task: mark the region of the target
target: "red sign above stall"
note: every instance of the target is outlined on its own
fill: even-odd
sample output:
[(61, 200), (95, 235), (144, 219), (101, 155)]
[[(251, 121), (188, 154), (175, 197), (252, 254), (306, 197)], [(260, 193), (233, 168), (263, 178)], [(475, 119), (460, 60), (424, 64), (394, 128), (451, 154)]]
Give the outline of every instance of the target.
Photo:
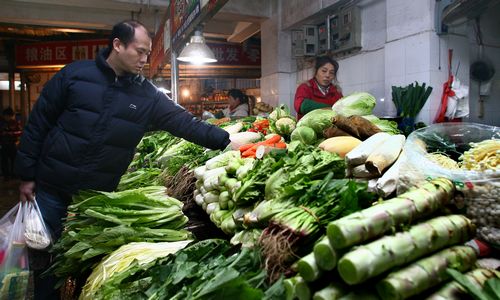
[(246, 44), (240, 45), (242, 44), (218, 43), (214, 43), (208, 42), (207, 44), (209, 48), (213, 51), (215, 56), (217, 60), (216, 65), (240, 65), (261, 66), (261, 56), (260, 45)]
[[(150, 77), (154, 76), (158, 73), (159, 69), (163, 62), (165, 57), (165, 51), (168, 49), (169, 45), (165, 45), (165, 34), (170, 34), (165, 32), (165, 28), (168, 26), (160, 26), (152, 41), (152, 46), (151, 53), (149, 57), (150, 69)], [(169, 22), (169, 20), (164, 20), (161, 24), (168, 24), (165, 22)]]
[(108, 41), (106, 40), (85, 40), (83, 41), (66, 41), (56, 42), (36, 43), (16, 46), (16, 65), (19, 67), (41, 66), (58, 65), (64, 65), (77, 60), (94, 60), (100, 49), (107, 47)]

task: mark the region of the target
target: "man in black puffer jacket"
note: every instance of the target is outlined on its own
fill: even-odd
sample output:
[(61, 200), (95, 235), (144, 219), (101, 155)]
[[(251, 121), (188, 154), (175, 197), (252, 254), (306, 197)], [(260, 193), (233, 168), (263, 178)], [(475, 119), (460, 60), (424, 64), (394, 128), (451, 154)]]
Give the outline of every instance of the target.
[[(212, 149), (224, 149), (230, 142), (228, 133), (221, 129), (201, 121), (170, 100), (149, 81), (140, 75), (151, 49), (151, 39), (145, 27), (137, 21), (127, 21), (114, 25), (108, 49), (101, 51), (95, 61), (80, 61), (67, 65), (47, 83), (34, 107), (23, 133), (16, 161), (16, 172), (21, 176), (20, 201), (31, 201), (35, 195), (45, 221), (57, 239), (63, 230), (61, 218), (65, 216), (72, 195), (80, 189), (92, 189), (106, 191), (114, 190), (133, 157), (135, 148), (148, 129), (165, 130), (176, 136)], [(50, 299), (56, 295), (48, 295), (54, 291), (50, 283), (43, 283), (37, 278), (35, 288), (37, 299)]]

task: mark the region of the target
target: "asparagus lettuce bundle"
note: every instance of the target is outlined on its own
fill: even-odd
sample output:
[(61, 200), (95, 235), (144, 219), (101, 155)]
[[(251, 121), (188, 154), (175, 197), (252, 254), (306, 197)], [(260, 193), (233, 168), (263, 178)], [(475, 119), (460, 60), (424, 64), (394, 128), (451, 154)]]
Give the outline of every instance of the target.
[(454, 186), (452, 182), (443, 178), (439, 178), (426, 183), (420, 188), (412, 190), (397, 197), (355, 213), (354, 213), (330, 223), (327, 228), (327, 234), (333, 247), (337, 249), (346, 248), (380, 236), (392, 229), (399, 226), (409, 224), (415, 220), (429, 215), (441, 208), (450, 200), (454, 192)]
[(336, 266), (339, 258), (340, 258), (339, 254), (339, 250), (336, 250), (332, 247), (328, 237), (325, 236), (314, 246), (313, 251), (316, 263), (320, 269), (325, 271), (329, 271), (333, 270)]
[(337, 283), (332, 283), (330, 284), (326, 287), (314, 293), (312, 300), (336, 300), (347, 294), (347, 290), (346, 286), (340, 283), (336, 282)]
[(393, 299), (405, 299), (418, 294), (448, 279), (447, 268), (455, 268), (461, 272), (466, 271), (472, 267), (476, 260), (476, 252), (472, 247), (466, 246), (455, 246), (441, 251), (431, 256), (419, 260), (404, 268), (390, 274), (384, 279), (377, 284), (377, 290), (382, 299), (392, 300)]
[(320, 238), (314, 246), (312, 252), (297, 261), (297, 269), (299, 273), (305, 281), (312, 282), (317, 280), (327, 272), (333, 270), (336, 266), (339, 256), (338, 251), (332, 248), (327, 236)]
[(311, 252), (311, 253), (301, 258), (297, 263), (297, 268), (299, 273), (304, 280), (308, 282), (312, 282), (317, 280), (323, 273), (323, 272), (319, 267), (316, 261), (314, 254), (314, 252)]
[[(468, 293), (464, 287), (455, 281), (451, 281), (443, 286), (443, 287), (431, 295), (426, 299), (430, 300), (455, 300), (464, 299)], [(482, 289), (485, 283), (493, 278), (500, 280), (500, 272), (494, 270), (486, 269), (476, 269), (469, 272), (464, 275), (471, 285), (478, 290)]]
[(451, 215), (449, 216), (438, 217), (425, 222), (413, 226), (406, 232), (401, 232), (391, 236), (386, 236), (368, 244), (359, 247), (349, 252), (342, 257), (338, 264), (338, 268), (340, 275), (345, 282), (349, 284), (356, 284), (383, 273), (391, 268), (404, 265), (428, 254), (446, 247), (466, 242), (473, 237), (475, 229), (470, 220), (463, 216), (459, 215)]

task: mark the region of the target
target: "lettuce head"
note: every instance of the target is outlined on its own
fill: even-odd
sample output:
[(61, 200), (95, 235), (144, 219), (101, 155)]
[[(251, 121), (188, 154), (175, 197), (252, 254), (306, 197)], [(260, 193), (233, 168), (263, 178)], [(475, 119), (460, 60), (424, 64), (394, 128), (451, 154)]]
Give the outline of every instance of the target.
[(368, 93), (364, 92), (357, 92), (339, 99), (332, 107), (332, 110), (341, 115), (347, 117), (354, 115), (362, 116), (371, 114), (376, 104), (376, 100), (374, 96)]

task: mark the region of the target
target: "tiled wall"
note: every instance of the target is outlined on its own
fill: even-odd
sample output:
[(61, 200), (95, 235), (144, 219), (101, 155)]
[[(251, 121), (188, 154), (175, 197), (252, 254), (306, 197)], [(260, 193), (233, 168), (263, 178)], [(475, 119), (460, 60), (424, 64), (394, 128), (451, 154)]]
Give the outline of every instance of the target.
[[(485, 102), (485, 116), (481, 121), (477, 117), (477, 105), (478, 83), (469, 82), (469, 65), (477, 57), (477, 48), (471, 35), (471, 29), (465, 26), (450, 28), (450, 34), (439, 36), (434, 31), (434, 20), (435, 0), (373, 0), (357, 2), (361, 9), (362, 21), (362, 51), (354, 56), (339, 59), (340, 67), (338, 77), (344, 95), (357, 91), (365, 91), (374, 95), (378, 101), (374, 113), (380, 116), (394, 116), (396, 112), (391, 95), (391, 86), (405, 86), (416, 81), (433, 87), (433, 91), (417, 119), (428, 124), (432, 123), (440, 106), (443, 83), (448, 79), (448, 49), (453, 49), (452, 69), (455, 74), (459, 62), (461, 66), (458, 71), (457, 76), (462, 82), (471, 86), (470, 93), (471, 121), (500, 125), (500, 119), (500, 32), (497, 18), (493, 16), (500, 14), (500, 5), (485, 15), (483, 34), (494, 47), (485, 47), (485, 53), (495, 65), (497, 72), (494, 78), (491, 94)], [(289, 31), (280, 31), (280, 24), (275, 23), (274, 27), (269, 26), (270, 31), (262, 31), (263, 43), (263, 63), (261, 89), (263, 95), (273, 103), (292, 103), (296, 86), (314, 76), (312, 68), (294, 71), (295, 60), (289, 56), (290, 50)], [(291, 0), (281, 2), (283, 15), (281, 24), (285, 28), (301, 22), (299, 18), (306, 18), (338, 0), (326, 1)], [(276, 45), (269, 46), (266, 37), (278, 37)], [(265, 55), (272, 57), (264, 63)], [(290, 80), (291, 84), (287, 85), (285, 80)]]

